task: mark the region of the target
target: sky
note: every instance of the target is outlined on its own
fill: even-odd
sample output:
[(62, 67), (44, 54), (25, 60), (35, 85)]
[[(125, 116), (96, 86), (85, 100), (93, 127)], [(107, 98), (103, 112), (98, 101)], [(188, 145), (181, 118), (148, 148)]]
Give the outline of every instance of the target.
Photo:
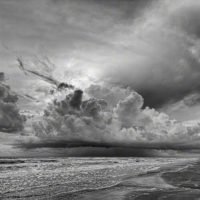
[[(73, 155), (75, 147), (93, 146), (98, 153), (101, 145), (103, 149), (109, 146), (117, 148), (135, 146), (142, 151), (147, 147), (152, 149), (157, 148), (164, 149), (164, 145), (173, 150), (176, 145), (180, 150), (184, 147), (189, 149), (196, 148), (199, 139), (200, 99), (199, 90), (200, 68), (200, 1), (194, 0), (83, 0), (36, 0), (32, 1), (22, 0), (0, 0), (0, 72), (6, 74), (0, 89), (2, 94), (0, 104), (0, 123), (2, 150), (4, 156), (3, 148), (8, 149), (9, 155), (14, 151), (21, 155), (26, 155), (26, 148), (30, 151), (27, 155), (33, 155), (47, 147), (45, 155), (53, 154), (58, 155)], [(17, 57), (22, 60), (26, 69), (52, 78), (59, 83), (66, 82), (83, 91), (79, 108), (71, 108), (74, 90), (56, 91), (55, 86), (32, 73), (26, 73), (18, 67)], [(56, 98), (58, 102), (65, 101), (65, 105), (53, 103)], [(48, 112), (48, 116), (43, 116), (43, 112)], [(14, 96), (18, 94), (18, 101)], [(11, 90), (4, 86), (9, 85)], [(104, 155), (106, 150), (102, 150)], [(53, 95), (50, 91), (54, 91)]]

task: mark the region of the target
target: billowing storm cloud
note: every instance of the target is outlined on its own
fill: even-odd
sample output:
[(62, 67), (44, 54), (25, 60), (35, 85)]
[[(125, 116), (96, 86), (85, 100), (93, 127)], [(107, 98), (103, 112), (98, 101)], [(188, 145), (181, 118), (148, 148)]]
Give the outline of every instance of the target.
[[(199, 65), (200, 46), (199, 39), (200, 22), (199, 18), (200, 2), (193, 0), (163, 0), (146, 1), (136, 0), (132, 1), (128, 0), (122, 1), (118, 0), (102, 1), (78, 0), (74, 1), (68, 0), (63, 0), (55, 1), (51, 0), (37, 1), (32, 2), (23, 7), (25, 1), (21, 0), (17, 2), (12, 1), (12, 5), (3, 0), (1, 10), (3, 17), (1, 22), (3, 27), (1, 36), (4, 43), (11, 50), (18, 52), (14, 54), (25, 56), (36, 55), (46, 55), (50, 57), (58, 63), (53, 72), (56, 77), (63, 80), (73, 79), (74, 83), (82, 84), (84, 82), (87, 86), (91, 80), (108, 82), (120, 86), (128, 86), (137, 91), (144, 99), (144, 105), (156, 108), (161, 108), (165, 104), (177, 102), (186, 96), (196, 92), (200, 89), (199, 78), (200, 78)], [(17, 80), (19, 86), (23, 81), (28, 83), (32, 80), (21, 80)], [(7, 52), (1, 49), (2, 57)], [(38, 12), (32, 12), (33, 9)]]
[[(142, 0), (113, 0), (107, 1), (73, 0), (37, 0), (26, 4), (25, 0), (13, 1), (1, 0), (0, 5), (0, 22), (2, 26), (0, 37), (4, 44), (0, 45), (1, 65), (3, 70), (7, 73), (9, 78), (8, 82), (17, 92), (21, 92), (33, 100), (25, 104), (21, 99), (19, 105), (20, 110), (38, 114), (36, 114), (28, 119), (25, 126), (16, 106), (17, 99), (6, 85), (0, 86), (1, 98), (0, 103), (1, 115), (0, 121), (1, 131), (8, 131), (21, 130), (24, 124), (24, 135), (17, 144), (17, 146), (31, 149), (50, 148), (77, 148), (88, 147), (105, 148), (109, 147), (118, 148), (126, 147), (133, 148), (166, 149), (199, 148), (200, 138), (200, 125), (198, 121), (200, 117), (200, 105), (199, 100), (200, 80), (200, 3), (195, 0), (154, 0), (150, 1)], [(47, 62), (32, 62), (32, 58), (39, 56), (49, 58)], [(16, 61), (16, 57), (29, 61), (25, 67)], [(0, 73), (0, 82), (5, 80), (4, 74)], [(193, 120), (197, 121), (183, 122), (187, 120)], [(17, 66), (21, 67), (21, 72)]]
[[(199, 131), (200, 129), (200, 124), (195, 124), (191, 127), (183, 124), (174, 120), (170, 120), (167, 115), (156, 111), (147, 107), (142, 109), (144, 101), (141, 95), (132, 90), (105, 86), (93, 85), (85, 91), (87, 91), (86, 96), (82, 90), (75, 90), (74, 92), (67, 94), (61, 101), (54, 100), (47, 108), (44, 112), (44, 115), (36, 118), (33, 122), (33, 126), (34, 128), (32, 136), (20, 142), (19, 146), (26, 148), (39, 148), (43, 147), (56, 148), (87, 147), (131, 147), (137, 149), (143, 149), (147, 148), (152, 149), (172, 149), (197, 148), (200, 141)], [(120, 94), (126, 94), (124, 97)]]
[(200, 52), (200, 45), (199, 41), (200, 31), (200, 11), (200, 3), (197, 1), (156, 1), (152, 3), (152, 7), (148, 7), (145, 14), (139, 18), (132, 21), (126, 29), (120, 39), (124, 39), (122, 47), (132, 49), (112, 64), (110, 68), (106, 67), (103, 76), (106, 74), (109, 82), (123, 86), (130, 86), (143, 96), (146, 105), (159, 108), (163, 106), (163, 104), (175, 102), (180, 100), (187, 95), (199, 91), (200, 87), (199, 81), (200, 75), (200, 62), (199, 58)]

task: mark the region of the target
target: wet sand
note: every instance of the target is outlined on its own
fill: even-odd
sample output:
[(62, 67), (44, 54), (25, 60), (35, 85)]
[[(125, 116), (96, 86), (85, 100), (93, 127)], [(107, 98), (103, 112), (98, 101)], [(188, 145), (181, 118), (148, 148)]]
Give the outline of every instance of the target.
[(34, 200), (200, 200), (200, 163), (197, 159), (159, 158), (152, 159), (148, 158), (144, 159), (128, 158), (70, 158), (65, 159), (60, 158), (56, 159), (21, 159), (1, 160), (0, 171), (0, 180), (2, 181), (0, 199), (7, 200), (7, 199)]
[(77, 193), (58, 195), (60, 196), (54, 197), (57, 199), (65, 199), (76, 200), (80, 199), (87, 200), (122, 200), (200, 200), (200, 162), (196, 162), (190, 166), (179, 169), (174, 166), (168, 166), (164, 168), (160, 171), (156, 171), (136, 177), (129, 178), (116, 185), (112, 187), (98, 190), (89, 190), (81, 191)]

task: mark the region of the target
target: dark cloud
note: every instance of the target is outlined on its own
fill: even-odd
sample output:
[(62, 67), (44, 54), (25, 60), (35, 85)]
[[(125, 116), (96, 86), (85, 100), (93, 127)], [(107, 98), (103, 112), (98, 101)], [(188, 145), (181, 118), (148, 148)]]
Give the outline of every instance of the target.
[(74, 86), (70, 84), (62, 82), (58, 85), (57, 89), (60, 90), (67, 88), (68, 89), (69, 88), (70, 89), (74, 89)]
[(50, 52), (54, 55), (64, 57), (64, 62), (68, 62), (69, 57), (73, 59), (84, 68), (83, 71), (89, 66), (105, 71), (104, 75), (100, 78), (95, 75), (96, 79), (105, 80), (105, 73), (110, 82), (124, 86), (130, 86), (144, 97), (144, 104), (153, 107), (161, 107), (167, 103), (177, 101), (192, 92), (200, 90), (199, 80), (200, 76), (199, 69), (199, 43), (198, 39), (199, 35), (199, 2), (196, 1), (176, 0), (175, 3), (168, 1), (122, 0), (99, 1), (91, 0), (77, 1), (65, 0), (49, 0), (33, 2), (24, 5), (25, 0), (16, 1), (1, 1), (2, 22), (3, 26), (1, 33), (2, 40), (7, 42), (9, 46), (22, 48), (23, 53), (28, 49), (29, 52), (34, 50), (38, 52), (40, 44), (44, 45), (48, 49), (47, 54)]
[(75, 109), (76, 109), (80, 110), (81, 102), (82, 104), (82, 99), (83, 91), (81, 90), (75, 90), (74, 93), (69, 102), (70, 106), (71, 106)]
[[(122, 44), (127, 47), (132, 48), (132, 54), (130, 53), (120, 61), (113, 64), (110, 68), (106, 67), (103, 76), (107, 75), (107, 80), (111, 83), (127, 87), (127, 86), (131, 87), (144, 97), (144, 106), (159, 108), (168, 103), (173, 103), (192, 93), (196, 92), (200, 90), (200, 85), (198, 80), (200, 79), (200, 59), (199, 61), (200, 51), (199, 36), (200, 24), (198, 19), (200, 18), (200, 6), (199, 2), (193, 1), (188, 2), (186, 1), (182, 2), (177, 0), (175, 4), (171, 2), (155, 2), (138, 21), (134, 21), (131, 28), (132, 34), (127, 38), (127, 42)], [(157, 12), (157, 7), (161, 12)]]
[[(131, 87), (144, 97), (144, 106), (148, 106), (156, 108), (160, 108), (165, 104), (170, 102), (172, 103), (180, 100), (184, 97), (192, 93), (198, 92), (200, 89), (200, 84), (198, 80), (200, 79), (200, 67), (199, 58), (195, 56), (192, 50), (190, 51), (182, 49), (182, 44), (185, 41), (180, 41), (180, 44), (177, 40), (173, 40), (168, 42), (171, 43), (172, 42), (177, 43), (176, 49), (171, 49), (172, 53), (174, 50), (174, 55), (171, 54), (171, 52), (167, 52), (168, 55), (158, 55), (163, 51), (170, 51), (164, 46), (159, 50), (160, 46), (156, 51), (155, 54), (150, 57), (144, 58), (148, 61), (140, 60), (138, 64), (137, 61), (132, 64), (123, 64), (120, 66), (115, 68), (108, 72), (108, 78), (109, 82), (115, 85), (120, 85), (123, 87)], [(187, 45), (183, 48), (197, 48), (194, 51), (200, 53), (198, 43), (190, 45)]]
[(198, 38), (200, 37), (200, 23), (199, 21), (200, 17), (199, 6), (198, 2), (196, 5), (194, 2), (189, 3), (187, 2), (186, 4), (181, 6), (171, 15), (170, 20), (173, 21), (174, 24), (180, 26), (182, 30)]
[(16, 94), (15, 94), (11, 91), (9, 86), (4, 84), (0, 84), (0, 98), (3, 102), (10, 103), (16, 103), (18, 100), (18, 98)]
[[(10, 132), (19, 131), (23, 129), (24, 121), (25, 121), (25, 117), (20, 115), (16, 103), (18, 100), (18, 96), (11, 91), (9, 86), (6, 85), (2, 83), (0, 83), (0, 131), (5, 132)], [(2, 72), (1, 74), (3, 74)], [(4, 78), (4, 75), (3, 76)]]
[(196, 144), (198, 143), (178, 143), (180, 142), (174, 143), (173, 142), (169, 143), (162, 142), (156, 143), (143, 143), (137, 142), (130, 144), (132, 143), (111, 142), (113, 143), (99, 142), (94, 142), (78, 140), (71, 141), (69, 140), (56, 140), (59, 138), (50, 139), (52, 138), (44, 138), (44, 140), (35, 141), (33, 140), (26, 142), (21, 142), (14, 145), (18, 148), (32, 149), (43, 148), (85, 148), (86, 151), (88, 147), (89, 148), (99, 148), (100, 150), (105, 148), (112, 151), (113, 148), (124, 149), (125, 152), (131, 152), (133, 153), (142, 150), (146, 151), (151, 150), (195, 150), (199, 150), (200, 149), (199, 145)]
[(5, 76), (3, 72), (0, 72), (0, 82), (6, 81), (5, 80)]
[(147, 157), (160, 156), (162, 155), (161, 150), (149, 149), (137, 149), (130, 147), (131, 148), (127, 147), (126, 148), (122, 147), (106, 147), (100, 146), (102, 147), (92, 146), (77, 147), (71, 148), (64, 148), (68, 145), (64, 145), (61, 147), (62, 145), (52, 145), (40, 144), (42, 145), (38, 145), (28, 146), (30, 145), (25, 146), (21, 146), (15, 145), (17, 149), (21, 148), (25, 150), (29, 153), (29, 156), (32, 152), (36, 152), (34, 153), (37, 157), (37, 152), (40, 152), (40, 156), (43, 152), (44, 156), (45, 154), (51, 156), (64, 156), (62, 157), (70, 156), (77, 157), (75, 156), (82, 157), (110, 157), (132, 157), (130, 156), (137, 157)]
[(23, 124), (25, 119), (19, 113), (19, 111), (14, 104), (10, 103), (2, 102), (4, 101), (0, 100), (0, 131), (5, 132), (12, 132), (19, 131), (23, 129)]

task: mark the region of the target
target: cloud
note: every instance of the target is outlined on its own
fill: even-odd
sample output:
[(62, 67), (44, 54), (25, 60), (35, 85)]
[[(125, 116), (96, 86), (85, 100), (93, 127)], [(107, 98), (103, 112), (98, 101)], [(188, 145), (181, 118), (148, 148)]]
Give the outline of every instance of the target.
[[(24, 121), (25, 121), (25, 117), (20, 115), (16, 103), (18, 100), (18, 98), (16, 94), (12, 93), (9, 86), (5, 85), (1, 80), (0, 85), (0, 131), (3, 132), (13, 132), (18, 131), (23, 129)], [(2, 77), (4, 77), (4, 75), (2, 72)], [(3, 79), (4, 81), (4, 78)]]
[(81, 107), (83, 111), (86, 115), (91, 116), (95, 118), (98, 118), (100, 114), (101, 111), (106, 109), (107, 105), (108, 105), (106, 101), (102, 99), (98, 99), (92, 98), (91, 99), (83, 101), (81, 105)]
[(170, 116), (172, 116), (176, 119), (181, 121), (194, 120), (198, 120), (200, 117), (200, 94), (195, 92), (185, 96), (183, 99), (174, 103), (169, 103), (162, 107), (162, 111), (166, 113)]
[(140, 126), (140, 122), (142, 122), (142, 118), (145, 118), (145, 114), (143, 117), (142, 114), (141, 109), (143, 105), (143, 98), (138, 93), (134, 92), (133, 91), (130, 95), (123, 100), (119, 101), (119, 102), (114, 110), (114, 112), (117, 117), (122, 124), (120, 125), (123, 127), (129, 128), (135, 125)]
[(3, 82), (5, 80), (5, 76), (3, 72), (0, 72), (0, 82)]
[[(33, 137), (30, 141), (26, 135), (20, 145), (27, 148), (70, 147), (82, 146), (113, 147), (152, 148), (196, 148), (199, 144), (199, 124), (189, 127), (183, 123), (171, 119), (163, 111), (180, 119), (191, 119), (194, 110), (198, 108), (198, 92), (200, 88), (199, 80), (200, 76), (199, 66), (200, 62), (199, 17), (200, 3), (194, 0), (156, 1), (133, 1), (77, 1), (35, 1), (24, 5), (25, 0), (16, 1), (9, 1), (2, 0), (0, 8), (2, 17), (0, 21), (2, 25), (0, 37), (15, 54), (29, 57), (33, 54), (46, 54), (58, 62), (58, 66), (54, 66), (50, 72), (61, 82), (73, 79), (71, 83), (82, 90), (63, 93), (59, 91), (52, 95), (48, 95), (49, 87), (41, 81), (36, 81), (31, 77), (23, 79), (13, 68), (14, 64), (10, 56), (2, 56), (3, 67), (9, 72), (10, 81), (15, 88), (25, 91), (32, 96), (42, 100), (42, 103), (28, 104), (28, 109), (44, 110), (44, 116), (37, 115), (29, 120), (30, 126), (35, 128), (28, 133)], [(2, 123), (14, 131), (18, 127), (22, 127), (22, 121), (16, 106), (17, 97), (11, 93), (9, 87), (3, 85), (4, 89), (0, 89), (1, 101)], [(22, 110), (25, 106), (23, 100), (19, 105)], [(1, 55), (7, 54), (1, 48)], [(5, 80), (2, 73), (0, 80)], [(7, 114), (4, 108), (10, 110)], [(153, 109), (159, 107), (159, 112)], [(34, 67), (39, 68), (38, 62)], [(6, 123), (4, 117), (9, 118)], [(17, 53), (15, 47), (19, 47)], [(184, 111), (182, 115), (180, 110)]]
[(183, 101), (185, 105), (190, 107), (193, 106), (194, 106), (200, 103), (200, 94), (196, 93), (189, 95), (184, 98)]
[[(25, 5), (23, 0), (17, 2), (13, 1), (1, 1), (1, 12), (3, 16), (1, 22), (4, 28), (1, 31), (1, 40), (13, 51), (17, 45), (18, 49), (17, 54), (29, 57), (34, 54), (45, 54), (55, 60), (58, 64), (55, 68), (54, 73), (63, 80), (67, 80), (71, 77), (72, 71), (76, 73), (72, 80), (81, 86), (83, 82), (88, 86), (91, 82), (91, 77), (97, 82), (105, 81), (122, 86), (129, 86), (143, 96), (145, 106), (160, 108), (165, 104), (178, 101), (188, 94), (198, 91), (200, 87), (199, 82), (200, 75), (199, 68), (200, 43), (199, 42), (199, 13), (200, 5), (198, 1), (176, 0), (175, 3), (171, 1), (161, 1), (157, 0), (151, 1), (140, 0), (136, 1), (123, 1), (119, 0), (115, 1), (100, 1), (80, 0), (72, 1), (68, 0), (64, 1), (54, 1), (48, 0), (42, 1), (35, 1)], [(31, 81), (26, 79), (17, 78), (16, 74), (10, 72), (6, 66), (5, 68), (14, 80), (18, 79), (15, 87), (19, 89), (21, 85), (27, 85)]]
[(18, 110), (14, 104), (10, 103), (6, 103), (1, 100), (0, 101), (0, 131), (11, 132), (22, 130), (23, 126), (23, 119), (20, 115)]
[(70, 106), (74, 108), (75, 109), (79, 110), (82, 102), (82, 97), (83, 91), (81, 90), (75, 90), (75, 91), (69, 102)]
[(199, 16), (200, 4), (195, 1), (181, 1), (177, 0), (176, 3), (169, 1), (155, 1), (149, 9), (145, 10), (145, 14), (138, 19), (136, 19), (129, 23), (129, 27), (124, 27), (124, 33), (118, 36), (118, 40), (125, 53), (118, 56), (116, 61), (105, 67), (102, 77), (103, 78), (107, 77), (108, 82), (119, 85), (131, 87), (144, 97), (144, 105), (150, 106), (155, 108), (162, 107), (164, 103), (175, 102), (183, 98), (183, 97), (200, 89), (199, 81), (200, 75), (199, 65), (200, 65), (199, 54), (200, 56), (199, 29), (200, 25), (198, 20)]
[(116, 106), (119, 101), (123, 99), (131, 93), (131, 90), (129, 88), (125, 88), (117, 87), (109, 85), (102, 85), (92, 84), (87, 88), (86, 89), (86, 94), (87, 94), (92, 97), (94, 97), (98, 99), (103, 99), (108, 103), (110, 107), (112, 107)]
[[(82, 96), (82, 91), (79, 95), (79, 90), (65, 96), (65, 98), (60, 101), (54, 100), (46, 109), (43, 116), (39, 117), (33, 121), (34, 133), (30, 139), (26, 138), (20, 142), (19, 147), (34, 149), (35, 148), (64, 148), (87, 147), (124, 147), (126, 148), (131, 147), (134, 149), (182, 149), (186, 148), (190, 149), (194, 148), (198, 148), (200, 140), (200, 124), (196, 124), (193, 126), (188, 126), (174, 120), (170, 120), (168, 115), (156, 111), (147, 107), (143, 109), (143, 99), (141, 95), (129, 89), (126, 90), (127, 96), (118, 100), (117, 104), (112, 104), (115, 93), (126, 89), (118, 89), (107, 86), (94, 86), (102, 89), (98, 91), (107, 91), (107, 93), (112, 95), (106, 95), (107, 101), (104, 99), (99, 99), (92, 97), (88, 94)], [(70, 104), (78, 93), (78, 102), (77, 106)], [(87, 91), (92, 91), (88, 89)]]

